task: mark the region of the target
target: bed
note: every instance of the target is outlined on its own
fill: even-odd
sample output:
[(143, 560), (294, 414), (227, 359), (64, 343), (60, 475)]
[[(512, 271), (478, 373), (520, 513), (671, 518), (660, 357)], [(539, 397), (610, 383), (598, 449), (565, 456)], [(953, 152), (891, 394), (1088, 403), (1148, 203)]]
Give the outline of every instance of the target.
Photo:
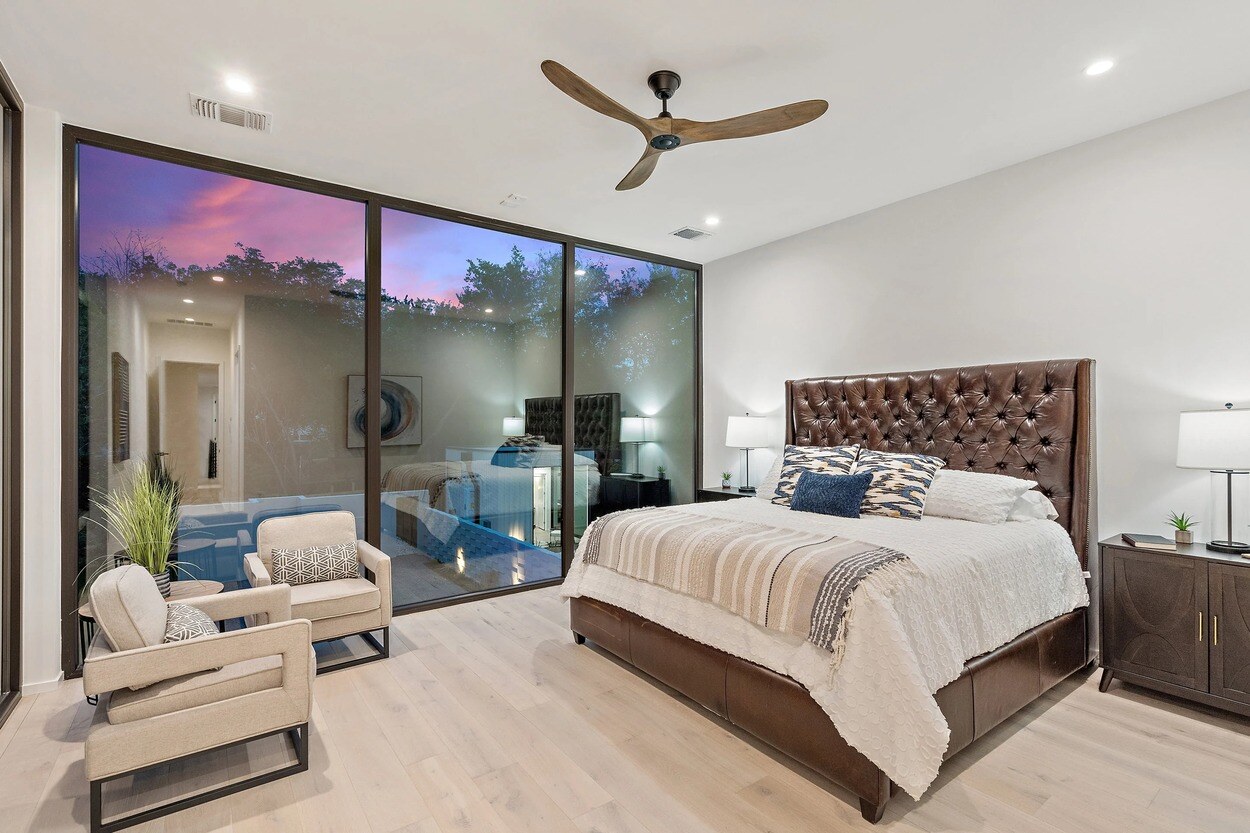
[[(575, 560), (563, 589), (571, 604), (571, 626), (577, 642), (591, 641), (857, 795), (864, 819), (878, 822), (897, 783), (916, 797), (931, 783), (939, 765), (1088, 662), (1088, 595), (1083, 575), (1088, 539), (1092, 385), (1092, 360), (1056, 360), (900, 373), (794, 380), (786, 383), (786, 443), (803, 446), (857, 445), (873, 450), (922, 453), (941, 457), (950, 468), (1034, 479), (1059, 513), (1056, 523), (1043, 520), (993, 525), (934, 518), (912, 521), (884, 518), (810, 520), (759, 498), (653, 511), (775, 526), (796, 535), (808, 524), (907, 553), (915, 573), (898, 582), (898, 596), (870, 590), (869, 581), (857, 588), (841, 654), (813, 672), (805, 650), (726, 612)], [(933, 635), (910, 627), (929, 607)], [(968, 566), (986, 565), (983, 585)]]
[[(417, 547), (423, 529), (455, 528), (450, 518), (440, 518), (438, 513), (474, 523), (533, 544), (535, 528), (547, 529), (552, 526), (550, 517), (545, 524), (535, 513), (552, 511), (550, 506), (538, 506), (534, 474), (536, 469), (554, 472), (562, 468), (563, 412), (561, 396), (525, 399), (525, 433), (542, 438), (545, 444), (537, 448), (514, 449), (494, 446), (481, 448), (447, 448), (447, 460), (403, 463), (386, 470), (381, 483), (385, 502), (394, 510), (394, 534), (401, 540)], [(620, 458), (620, 393), (581, 394), (575, 397), (574, 464), (578, 471), (577, 483), (583, 487), (578, 507), (584, 528), (586, 510), (598, 504), (600, 480)]]

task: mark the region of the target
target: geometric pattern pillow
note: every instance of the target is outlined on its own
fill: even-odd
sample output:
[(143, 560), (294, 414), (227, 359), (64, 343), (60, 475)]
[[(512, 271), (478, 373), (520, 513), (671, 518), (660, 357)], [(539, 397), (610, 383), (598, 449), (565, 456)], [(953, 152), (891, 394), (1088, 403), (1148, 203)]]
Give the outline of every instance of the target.
[(355, 542), (329, 546), (317, 546), (298, 549), (272, 549), (273, 583), (283, 583), (293, 586), (342, 579), (359, 577), (357, 546)]
[(873, 478), (861, 506), (861, 513), (866, 514), (917, 520), (921, 519), (928, 491), (937, 471), (945, 465), (943, 460), (929, 455), (881, 452), (864, 449), (860, 452), (854, 466), (854, 473), (870, 472)]
[(193, 606), (177, 603), (169, 603), (168, 608), (165, 638), (166, 643), (176, 642), (199, 637), (219, 634), (218, 630), (212, 619), (203, 611)]
[(774, 494), (771, 498), (772, 503), (785, 506), (789, 505), (801, 474), (806, 471), (834, 475), (850, 474), (860, 449), (858, 445), (830, 447), (785, 445), (783, 456), (783, 464)]

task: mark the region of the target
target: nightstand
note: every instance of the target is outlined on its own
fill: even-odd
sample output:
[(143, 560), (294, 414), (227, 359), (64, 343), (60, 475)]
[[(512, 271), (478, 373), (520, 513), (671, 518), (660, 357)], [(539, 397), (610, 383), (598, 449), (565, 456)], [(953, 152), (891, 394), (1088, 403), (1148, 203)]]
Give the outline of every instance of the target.
[(600, 497), (603, 513), (628, 509), (655, 506), (668, 506), (671, 502), (671, 480), (652, 477), (637, 478), (633, 477), (611, 475), (600, 480)]
[(696, 496), (696, 502), (709, 502), (724, 501), (739, 498), (744, 498), (754, 496), (751, 494), (739, 492), (736, 487), (725, 489), (717, 487), (707, 487), (698, 489)]
[(1100, 542), (1101, 565), (1102, 667), (1101, 691), (1106, 691), (1113, 678), (1244, 715), (1250, 716), (1250, 593), (1250, 561), (1237, 555), (1209, 551), (1202, 544), (1178, 545), (1176, 552), (1133, 548), (1117, 537)]

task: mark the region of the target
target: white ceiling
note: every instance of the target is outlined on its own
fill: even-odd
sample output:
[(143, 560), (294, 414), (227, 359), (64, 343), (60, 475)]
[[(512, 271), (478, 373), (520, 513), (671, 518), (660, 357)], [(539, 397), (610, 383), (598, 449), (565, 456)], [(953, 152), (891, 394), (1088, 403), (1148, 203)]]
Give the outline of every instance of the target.
[[(0, 57), (28, 103), (57, 109), (66, 122), (625, 246), (705, 262), (1016, 162), (1250, 88), (1250, 4), (1244, 0), (1050, 0), (1028, 3), (993, 0), (865, 0), (635, 2), (344, 2), (340, 0), (215, 0), (211, 3), (172, 3), (165, 0), (5, 0), (0, 6)], [(618, 100), (649, 117), (659, 110), (644, 81), (651, 70), (673, 68), (684, 78), (671, 110), (684, 118), (717, 119), (810, 97), (830, 100), (830, 112), (812, 125), (774, 136), (693, 146), (665, 156), (652, 180), (632, 193), (613, 190), (643, 150), (638, 131), (583, 108), (550, 86), (538, 69), (542, 58), (557, 59)], [(207, 94), (274, 113), (274, 133), (262, 136), (189, 116), (188, 92)], [(667, 234), (713, 213), (724, 219), (713, 238), (685, 242)], [(230, 70), (248, 76), (258, 89), (251, 100), (226, 92), (221, 78)], [(1096, 79), (1083, 76), (1084, 66), (1104, 55), (1118, 60), (1116, 69)], [(498, 205), (512, 191), (529, 198), (519, 209)]]

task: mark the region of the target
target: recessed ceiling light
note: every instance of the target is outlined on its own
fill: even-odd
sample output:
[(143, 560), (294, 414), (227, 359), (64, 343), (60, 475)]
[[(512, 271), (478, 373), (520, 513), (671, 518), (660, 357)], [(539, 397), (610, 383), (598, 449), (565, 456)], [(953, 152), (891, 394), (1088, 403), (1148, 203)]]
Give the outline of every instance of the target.
[(1092, 63), (1085, 68), (1084, 74), (1091, 77), (1101, 75), (1112, 69), (1116, 65), (1113, 59), (1101, 59)]
[(494, 312), (493, 308), (485, 308), (484, 311), (487, 314), (491, 314)]
[(236, 74), (231, 74), (226, 76), (225, 81), (225, 85), (230, 91), (244, 95), (251, 96), (254, 92), (254, 87), (251, 81), (244, 77)]
[(193, 304), (194, 300), (190, 298), (185, 298), (181, 300), (185, 304)]
[(705, 225), (710, 226), (715, 226), (719, 224), (720, 218), (716, 216), (709, 216), (705, 218)]
[(220, 283), (224, 282), (224, 277), (217, 275), (212, 275), (212, 281)]
[(190, 323), (194, 323), (195, 319), (190, 317), (186, 317), (185, 319), (184, 317), (184, 321)]
[(583, 269), (576, 269), (574, 273), (577, 277), (585, 276), (587, 270)]

